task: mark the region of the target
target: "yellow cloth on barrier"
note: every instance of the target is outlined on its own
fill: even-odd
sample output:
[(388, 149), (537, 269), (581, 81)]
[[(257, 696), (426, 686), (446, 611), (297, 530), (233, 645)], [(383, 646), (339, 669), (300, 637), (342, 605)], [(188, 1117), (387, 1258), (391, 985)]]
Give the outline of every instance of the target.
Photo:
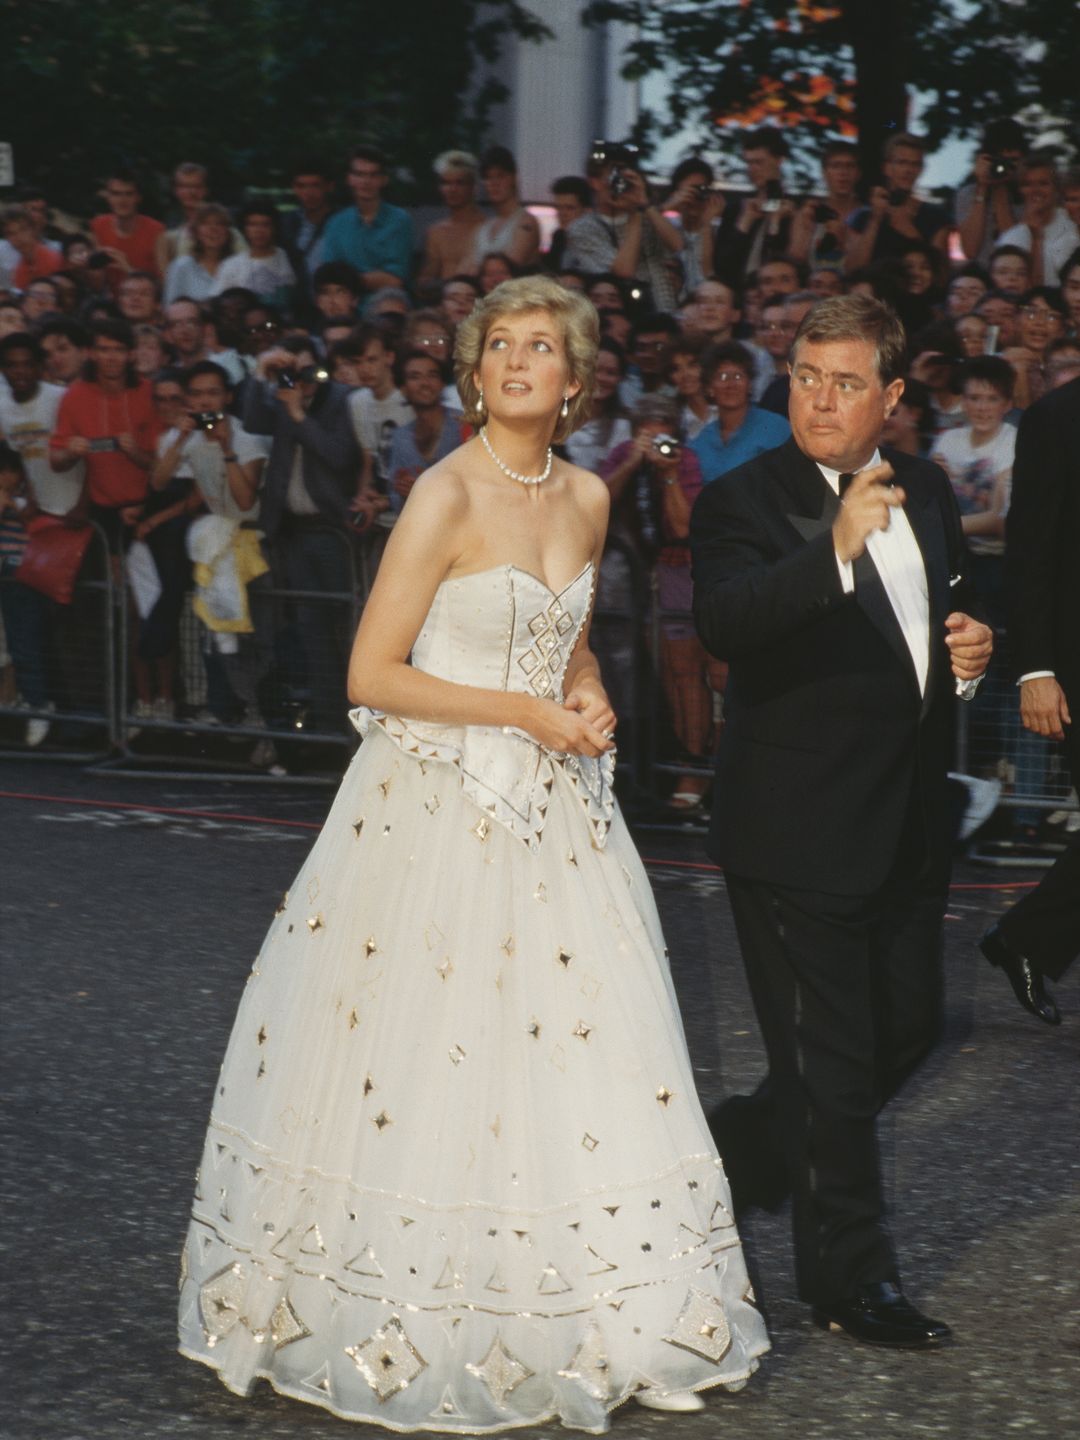
[[(237, 527), (233, 532), (228, 548), (217, 555), (212, 564), (198, 563), (194, 564), (194, 577), (198, 591), (192, 604), (196, 614), (211, 631), (235, 633), (253, 633), (254, 626), (251, 620), (246, 585), (270, 569), (261, 549), (259, 532)], [(232, 618), (227, 618), (213, 612), (207, 604), (203, 593), (209, 589), (215, 578), (215, 572), (223, 565), (232, 565), (238, 585), (238, 614)]]

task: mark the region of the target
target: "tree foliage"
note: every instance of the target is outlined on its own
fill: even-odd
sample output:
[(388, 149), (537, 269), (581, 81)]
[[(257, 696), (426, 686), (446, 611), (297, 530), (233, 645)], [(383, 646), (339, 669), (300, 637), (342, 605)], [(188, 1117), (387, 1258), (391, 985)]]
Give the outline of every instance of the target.
[(0, 50), (0, 81), (19, 177), (45, 185), (60, 203), (85, 211), (104, 169), (121, 162), (146, 175), (164, 175), (181, 159), (210, 164), (217, 194), (233, 197), (248, 184), (287, 180), (291, 160), (300, 155), (322, 157), (340, 174), (349, 147), (365, 136), (381, 143), (404, 174), (427, 186), (431, 156), (450, 145), (475, 145), (483, 134), (485, 117), (505, 92), (496, 80), (474, 81), (479, 62), (494, 60), (509, 32), (539, 40), (548, 30), (520, 0), (420, 0), (401, 10), (392, 4), (297, 5), (296, 0), (125, 0), (118, 5), (92, 0), (0, 0), (0, 19), (7, 42)]
[(948, 138), (974, 135), (989, 118), (1022, 115), (1037, 106), (1074, 128), (1080, 120), (1080, 87), (1076, 82), (1076, 58), (1080, 53), (1080, 7), (1075, 0), (877, 0), (594, 0), (586, 12), (590, 24), (616, 20), (637, 27), (638, 37), (629, 47), (623, 75), (634, 79), (661, 68), (669, 75), (665, 114), (643, 114), (638, 139), (675, 135), (699, 121), (709, 140), (703, 148), (730, 154), (740, 128), (767, 122), (790, 128), (793, 152), (807, 166), (822, 136), (857, 136), (870, 166), (885, 134), (905, 123), (909, 91), (918, 91), (924, 102), (919, 125), (933, 146)]

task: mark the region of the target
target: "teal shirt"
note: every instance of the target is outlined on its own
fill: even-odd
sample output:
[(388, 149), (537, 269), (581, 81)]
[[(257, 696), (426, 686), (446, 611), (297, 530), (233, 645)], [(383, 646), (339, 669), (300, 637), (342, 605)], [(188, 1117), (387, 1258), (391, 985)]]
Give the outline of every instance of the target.
[(335, 215), (328, 221), (324, 232), (321, 262), (346, 261), (362, 273), (375, 270), (390, 272), (405, 283), (411, 266), (413, 250), (413, 221), (406, 211), (393, 205), (382, 203), (371, 222), (364, 221), (355, 207), (351, 206)]
[(704, 483), (708, 483), (765, 451), (783, 444), (791, 434), (790, 425), (786, 419), (752, 404), (743, 423), (726, 442), (722, 438), (718, 421), (713, 421), (706, 425), (688, 445), (698, 458)]

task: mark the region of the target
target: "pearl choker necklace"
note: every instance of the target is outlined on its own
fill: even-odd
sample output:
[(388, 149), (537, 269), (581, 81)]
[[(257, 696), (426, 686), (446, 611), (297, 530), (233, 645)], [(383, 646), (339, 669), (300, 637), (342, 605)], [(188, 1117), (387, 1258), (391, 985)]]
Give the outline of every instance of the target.
[(553, 461), (553, 450), (548, 448), (545, 468), (539, 475), (529, 476), (516, 472), (503, 462), (496, 453), (489, 441), (486, 432), (486, 427), (482, 427), (479, 432), (479, 436), (489, 456), (501, 471), (509, 477), (525, 485), (539, 485), (547, 479), (551, 472)]

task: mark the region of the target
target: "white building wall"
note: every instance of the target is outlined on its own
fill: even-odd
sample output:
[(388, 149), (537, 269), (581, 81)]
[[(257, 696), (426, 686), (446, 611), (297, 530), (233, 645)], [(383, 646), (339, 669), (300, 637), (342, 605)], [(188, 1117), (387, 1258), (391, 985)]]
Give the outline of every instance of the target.
[(619, 77), (621, 54), (632, 32), (629, 27), (612, 25), (586, 29), (579, 20), (586, 0), (545, 0), (535, 10), (554, 34), (552, 39), (537, 43), (509, 41), (495, 72), (511, 92), (494, 125), (489, 140), (507, 145), (517, 157), (523, 199), (547, 203), (551, 181), (561, 174), (582, 174), (590, 144), (597, 138), (624, 138), (632, 127), (638, 112), (638, 86)]

